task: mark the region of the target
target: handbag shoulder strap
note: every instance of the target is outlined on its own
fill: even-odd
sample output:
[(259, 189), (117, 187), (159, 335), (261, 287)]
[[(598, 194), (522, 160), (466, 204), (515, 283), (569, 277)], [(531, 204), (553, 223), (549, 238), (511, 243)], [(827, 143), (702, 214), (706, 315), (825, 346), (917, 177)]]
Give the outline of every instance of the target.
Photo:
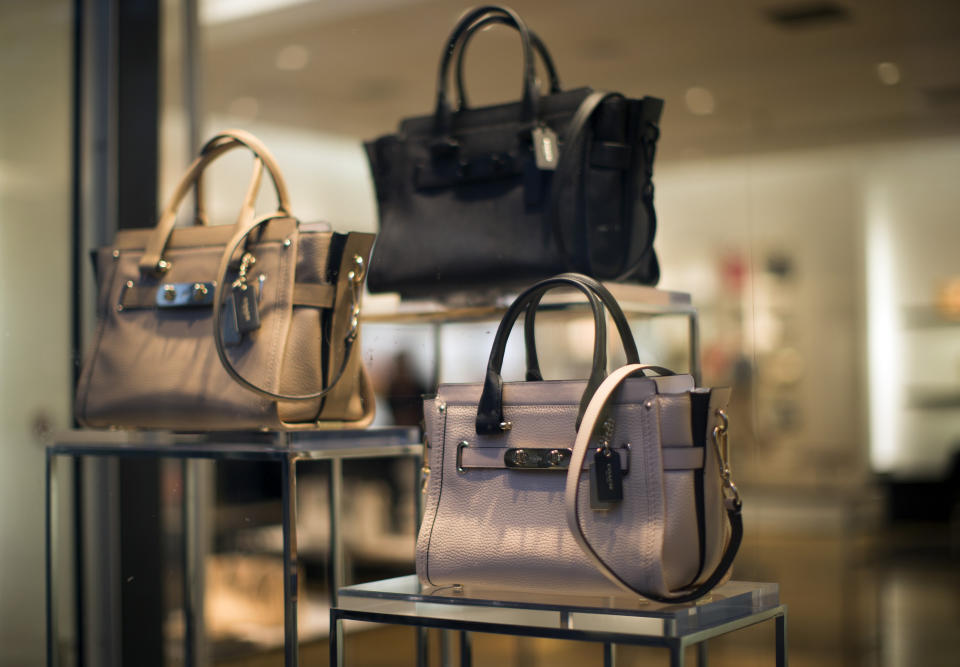
[[(554, 233), (562, 250), (575, 270), (595, 275), (590, 258), (588, 230), (581, 214), (585, 165), (589, 157), (588, 148), (590, 123), (600, 106), (609, 99), (619, 98), (626, 101), (625, 95), (615, 92), (593, 91), (582, 101), (567, 127), (552, 188), (548, 210)], [(656, 98), (644, 98), (641, 103), (641, 119), (643, 126), (639, 142), (646, 155), (646, 167), (641, 188), (641, 199), (651, 226), (650, 240), (646, 244), (651, 244), (655, 229), (655, 212), (653, 206), (652, 166), (653, 154), (658, 136), (657, 126), (662, 110), (662, 101)], [(615, 280), (625, 280), (642, 265), (644, 260), (640, 251), (635, 262), (624, 268)], [(631, 211), (631, 218), (636, 217), (635, 208), (631, 204), (626, 210)], [(647, 126), (654, 128), (650, 137), (645, 134)]]
[[(456, 63), (457, 111), (463, 110), (469, 106), (464, 81), (464, 63), (467, 46), (473, 35), (483, 29), (495, 24), (503, 24), (514, 27), (506, 17), (496, 14), (490, 14), (472, 24), (461, 38), (460, 49)], [(540, 59), (547, 74), (550, 94), (559, 94), (562, 89), (553, 59), (549, 51), (537, 34), (529, 29), (529, 35), (534, 52)]]
[(342, 266), (337, 281), (346, 281), (350, 304), (350, 324), (342, 340), (343, 353), (339, 367), (325, 388), (306, 394), (285, 394), (271, 391), (252, 382), (240, 374), (227, 354), (222, 330), (223, 312), (226, 290), (230, 286), (227, 276), (231, 260), (253, 231), (282, 216), (276, 213), (256, 219), (251, 219), (236, 230), (226, 245), (216, 273), (218, 278), (214, 292), (213, 309), (213, 334), (217, 353), (224, 369), (241, 386), (263, 397), (275, 400), (296, 401), (314, 400), (325, 397), (333, 390), (348, 368), (351, 351), (359, 336), (360, 303), (366, 266), (360, 250), (348, 242), (344, 250), (344, 264), (350, 266), (345, 275)]
[(693, 601), (707, 593), (723, 579), (733, 562), (742, 540), (741, 502), (735, 486), (729, 480), (729, 472), (721, 459), (724, 470), (720, 473), (724, 480), (726, 512), (731, 528), (731, 534), (717, 567), (703, 583), (694, 588), (662, 596), (646, 591), (637, 590), (610, 567), (592, 546), (584, 533), (579, 516), (579, 503), (580, 475), (587, 451), (608, 402), (621, 384), (628, 378), (645, 370), (662, 371), (659, 367), (642, 364), (629, 364), (611, 373), (596, 391), (584, 415), (575, 442), (568, 469), (565, 491), (565, 507), (568, 526), (581, 549), (598, 570), (614, 583), (628, 591), (659, 602), (678, 603)]

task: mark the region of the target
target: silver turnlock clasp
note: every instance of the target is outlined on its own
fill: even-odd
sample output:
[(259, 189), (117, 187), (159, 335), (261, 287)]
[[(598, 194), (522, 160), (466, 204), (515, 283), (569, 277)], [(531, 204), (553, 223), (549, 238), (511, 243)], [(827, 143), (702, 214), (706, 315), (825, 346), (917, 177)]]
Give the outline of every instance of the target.
[(154, 303), (159, 308), (170, 308), (191, 307), (212, 304), (214, 291), (216, 286), (215, 282), (190, 282), (188, 283), (164, 283), (157, 288)]

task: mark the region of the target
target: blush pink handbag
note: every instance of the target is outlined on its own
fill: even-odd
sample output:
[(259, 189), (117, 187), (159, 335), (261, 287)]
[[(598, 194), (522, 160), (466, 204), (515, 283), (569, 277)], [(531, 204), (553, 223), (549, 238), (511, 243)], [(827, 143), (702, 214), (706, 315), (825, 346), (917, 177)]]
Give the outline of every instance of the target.
[[(741, 502), (726, 465), (727, 389), (695, 388), (692, 377), (640, 364), (628, 323), (613, 297), (599, 282), (578, 274), (565, 274), (539, 282), (519, 295), (505, 314), (497, 331), (483, 384), (444, 384), (424, 404), (429, 476), (426, 488), (425, 511), (417, 543), (416, 564), (420, 580), (431, 586), (455, 585), (598, 596), (637, 594), (659, 601), (680, 602), (696, 599), (727, 578), (742, 537)], [(594, 315), (595, 339), (593, 370), (588, 380), (503, 382), (500, 375), (507, 336), (519, 315), (526, 310), (528, 367), (533, 369), (532, 316), (544, 291), (557, 287), (575, 287), (586, 294)], [(604, 305), (620, 334), (629, 364), (606, 376)]]

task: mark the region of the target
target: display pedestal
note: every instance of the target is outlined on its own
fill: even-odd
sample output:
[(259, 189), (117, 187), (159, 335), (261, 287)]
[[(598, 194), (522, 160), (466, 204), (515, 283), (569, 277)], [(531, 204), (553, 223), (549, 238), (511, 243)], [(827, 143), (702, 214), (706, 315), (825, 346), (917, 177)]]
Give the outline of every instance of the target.
[[(626, 596), (621, 598), (544, 595), (454, 587), (424, 587), (414, 575), (340, 588), (337, 607), (331, 609), (330, 666), (344, 665), (342, 622), (347, 619), (441, 629), (599, 642), (604, 644), (604, 664), (613, 665), (615, 643), (667, 647), (673, 667), (684, 666), (684, 648), (694, 645), (703, 646), (708, 639), (772, 619), (776, 625), (776, 666), (783, 667), (787, 664), (786, 633), (787, 606), (780, 604), (778, 584), (732, 581), (719, 587), (696, 603), (664, 604)], [(464, 667), (470, 663), (469, 643), (465, 642), (460, 661)], [(706, 657), (701, 650), (701, 665)]]
[[(47, 664), (52, 667), (60, 665), (60, 639), (57, 627), (59, 592), (55, 573), (59, 571), (58, 559), (63, 558), (63, 551), (58, 542), (58, 491), (61, 486), (59, 458), (110, 457), (185, 460), (183, 515), (184, 535), (181, 557), (184, 576), (184, 664), (190, 665), (204, 664), (203, 601), (202, 571), (207, 542), (197, 531), (198, 503), (196, 486), (190, 482), (190, 463), (197, 459), (262, 461), (279, 465), (281, 471), (284, 610), (284, 664), (289, 667), (298, 665), (296, 491), (297, 463), (309, 460), (328, 460), (330, 467), (329, 503), (330, 519), (328, 571), (331, 609), (336, 606), (336, 591), (344, 584), (342, 549), (339, 526), (342, 495), (342, 464), (345, 459), (395, 457), (404, 456), (419, 458), (422, 452), (420, 430), (414, 426), (356, 430), (294, 432), (264, 432), (181, 434), (161, 431), (115, 431), (73, 430), (56, 435), (46, 450), (46, 498)], [(121, 536), (104, 531), (111, 543), (101, 544), (104, 559), (115, 547)], [(83, 609), (82, 601), (77, 601), (77, 609)]]

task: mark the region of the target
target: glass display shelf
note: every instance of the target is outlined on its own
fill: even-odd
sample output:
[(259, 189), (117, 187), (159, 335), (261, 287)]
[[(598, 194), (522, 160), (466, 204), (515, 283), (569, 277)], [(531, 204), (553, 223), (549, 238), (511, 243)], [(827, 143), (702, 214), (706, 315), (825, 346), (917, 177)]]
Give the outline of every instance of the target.
[[(400, 299), (396, 294), (370, 294), (365, 300), (362, 316), (363, 323), (378, 324), (429, 324), (434, 326), (434, 347), (439, 348), (439, 327), (445, 324), (479, 322), (500, 320), (517, 294), (490, 294), (468, 292), (455, 295), (449, 301)], [(648, 286), (608, 282), (603, 282), (604, 286), (611, 292), (628, 319), (668, 316), (679, 316), (687, 319), (689, 372), (699, 384), (701, 375), (699, 348), (699, 318), (689, 293), (666, 290)], [(548, 317), (554, 314), (561, 316), (586, 312), (588, 304), (583, 294), (575, 288), (561, 288), (545, 293), (537, 313)], [(441, 376), (438, 369), (436, 380)]]
[[(363, 322), (423, 322), (478, 321), (500, 317), (518, 294), (505, 294), (472, 302), (463, 297), (471, 297), (473, 293), (464, 293), (459, 299), (450, 301), (407, 299), (401, 299), (392, 294), (372, 295), (366, 299), (362, 316)], [(694, 310), (689, 293), (665, 290), (646, 286), (621, 283), (603, 282), (604, 286), (611, 292), (625, 312), (651, 315), (666, 314), (686, 314)], [(574, 288), (558, 288), (547, 293), (542, 300), (543, 307), (554, 309), (587, 307), (587, 303), (581, 292)]]
[(374, 427), (369, 429), (288, 432), (258, 431), (188, 433), (158, 430), (112, 430), (78, 429), (54, 434), (47, 449), (49, 455), (191, 458), (278, 460), (295, 459), (339, 459), (418, 454), (421, 444), (419, 427)]
[[(778, 584), (730, 581), (694, 603), (668, 604), (650, 601), (634, 596), (615, 597), (567, 596), (453, 586), (443, 587), (422, 586), (415, 574), (401, 577), (340, 588), (337, 606), (331, 610), (331, 665), (344, 665), (342, 621), (355, 620), (456, 630), (598, 642), (604, 643), (604, 664), (614, 664), (614, 644), (634, 644), (666, 647), (670, 650), (672, 666), (684, 665), (684, 649), (695, 644), (702, 650), (700, 664), (705, 664), (705, 640), (769, 620), (776, 620), (776, 665), (786, 666), (786, 606), (780, 603)], [(470, 663), (469, 641), (464, 641), (461, 664)]]
[[(329, 463), (329, 551), (327, 555), (330, 605), (335, 607), (337, 590), (344, 584), (343, 550), (340, 525), (343, 489), (343, 460), (406, 457), (417, 459), (423, 454), (420, 428), (403, 426), (347, 430), (288, 432), (265, 431), (184, 433), (155, 430), (106, 430), (76, 429), (53, 434), (46, 449), (46, 553), (48, 665), (62, 665), (57, 627), (59, 591), (55, 574), (61, 570), (57, 560), (64, 557), (59, 539), (58, 495), (63, 484), (60, 458), (105, 457), (144, 459), (181, 459), (184, 463), (183, 521), (184, 533), (181, 565), (184, 573), (184, 664), (194, 665), (206, 663), (203, 630), (203, 589), (185, 582), (202, 581), (201, 572), (209, 539), (201, 526), (198, 476), (192, 472), (192, 462), (198, 459), (260, 461), (278, 464), (280, 468), (284, 622), (284, 664), (289, 667), (298, 664), (297, 537), (297, 463), (305, 461), (325, 461)], [(120, 536), (113, 534), (103, 548), (105, 552), (116, 548)]]

